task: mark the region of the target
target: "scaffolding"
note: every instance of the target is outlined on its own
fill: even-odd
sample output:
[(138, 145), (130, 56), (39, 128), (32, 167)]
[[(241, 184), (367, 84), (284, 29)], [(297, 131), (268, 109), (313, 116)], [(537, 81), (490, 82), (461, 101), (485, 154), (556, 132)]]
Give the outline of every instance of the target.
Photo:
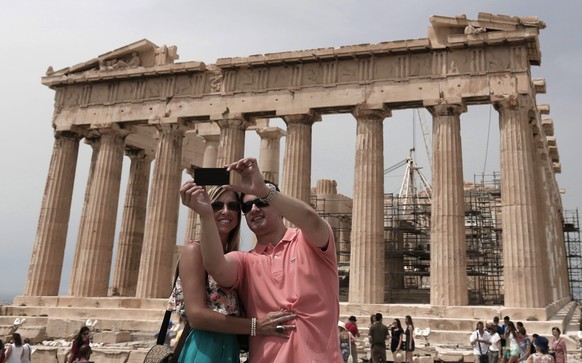
[[(430, 238), (431, 206), (430, 189), (426, 188), (415, 193), (395, 194), (385, 194), (384, 199), (385, 286), (384, 303), (430, 303)], [(469, 305), (504, 305), (502, 224), (501, 223), (501, 178), (499, 172), (490, 174), (475, 174), (473, 183), (466, 182), (464, 190), (465, 212), (465, 228)], [(348, 294), (350, 265), (351, 204), (345, 202), (347, 197), (313, 196), (311, 202), (318, 213), (330, 223), (337, 245), (340, 285), (340, 301), (347, 301)], [(582, 302), (582, 242), (580, 235), (579, 215), (577, 210), (564, 210), (564, 240), (566, 248), (570, 288), (573, 299)], [(338, 211), (338, 202), (350, 206)]]
[(500, 177), (499, 173), (474, 175), (474, 181), (472, 185), (466, 185), (465, 192), (465, 238), (467, 245), (467, 272), (469, 288), (469, 305), (488, 305), (503, 304), (504, 296), (503, 291), (503, 274), (501, 212), (501, 200)]
[(564, 240), (566, 247), (569, 282), (571, 294), (573, 299), (579, 302), (582, 302), (582, 246), (580, 237), (579, 218), (578, 209), (573, 210), (564, 210), (564, 222), (563, 226), (564, 236)]

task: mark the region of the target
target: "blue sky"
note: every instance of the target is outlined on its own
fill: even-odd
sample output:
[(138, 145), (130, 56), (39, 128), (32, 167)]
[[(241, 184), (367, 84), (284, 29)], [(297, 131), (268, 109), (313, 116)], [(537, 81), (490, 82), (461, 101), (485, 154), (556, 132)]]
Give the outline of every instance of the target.
[[(539, 96), (538, 103), (550, 103), (562, 165), (562, 174), (557, 176), (560, 187), (565, 189), (564, 208), (571, 209), (582, 206), (582, 171), (578, 157), (582, 155), (580, 105), (579, 85), (582, 78), (582, 43), (578, 25), (582, 3), (564, 0), (553, 1), (533, 0), (512, 1), (456, 0), (439, 1), (423, 0), (396, 1), (380, 0), (298, 0), (290, 2), (248, 0), (244, 1), (98, 1), (33, 1), (5, 3), (0, 19), (0, 34), (3, 40), (0, 67), (3, 71), (0, 86), (3, 131), (0, 135), (0, 167), (2, 178), (0, 193), (0, 263), (4, 277), (0, 285), (0, 301), (23, 293), (53, 144), (51, 123), (54, 93), (39, 82), (50, 65), (56, 70), (88, 60), (106, 52), (144, 38), (158, 45), (177, 45), (181, 61), (202, 61), (215, 64), (216, 58), (427, 37), (430, 15), (456, 16), (464, 14), (475, 20), (479, 12), (519, 16), (539, 16), (548, 26), (541, 32), (542, 66), (533, 68), (533, 76), (547, 79), (547, 94)], [(326, 117), (313, 128), (312, 186), (317, 179), (336, 179), (340, 193), (352, 196), (355, 122), (350, 115)], [(464, 178), (471, 181), (475, 173), (498, 171), (498, 114), (488, 106), (470, 107), (462, 119)], [(413, 112), (409, 110), (396, 112), (385, 123), (385, 168), (406, 158), (411, 147), (416, 146), (418, 163), (425, 166), (424, 173), (430, 175), (423, 143), (418, 126), (414, 137), (412, 124)], [(61, 289), (66, 294), (90, 154), (90, 147), (83, 144), (80, 153)], [(385, 177), (386, 192), (399, 192), (403, 169)], [(258, 156), (258, 136), (248, 134), (246, 155)]]

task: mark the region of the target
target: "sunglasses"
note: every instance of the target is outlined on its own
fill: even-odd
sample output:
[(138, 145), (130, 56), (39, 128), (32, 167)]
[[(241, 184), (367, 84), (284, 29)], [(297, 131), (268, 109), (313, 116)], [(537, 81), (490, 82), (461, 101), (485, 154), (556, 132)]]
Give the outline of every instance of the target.
[(247, 213), (251, 211), (251, 210), (254, 204), (255, 205), (259, 208), (263, 208), (269, 206), (269, 203), (264, 202), (257, 198), (253, 200), (242, 203), (241, 208), (243, 213)]
[[(239, 202), (237, 201), (231, 201), (227, 203), (226, 202), (226, 206), (229, 211), (237, 212), (240, 211), (241, 207)], [(221, 201), (216, 201), (211, 203), (212, 208), (214, 212), (222, 211), (225, 205), (225, 203)]]

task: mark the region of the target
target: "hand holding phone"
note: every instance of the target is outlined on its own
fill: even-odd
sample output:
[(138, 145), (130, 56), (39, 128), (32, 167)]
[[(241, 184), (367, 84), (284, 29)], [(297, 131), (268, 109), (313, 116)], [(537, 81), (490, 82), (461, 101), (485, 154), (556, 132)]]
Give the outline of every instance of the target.
[(195, 184), (200, 185), (226, 185), (230, 184), (230, 172), (225, 168), (195, 168), (194, 171), (194, 180)]

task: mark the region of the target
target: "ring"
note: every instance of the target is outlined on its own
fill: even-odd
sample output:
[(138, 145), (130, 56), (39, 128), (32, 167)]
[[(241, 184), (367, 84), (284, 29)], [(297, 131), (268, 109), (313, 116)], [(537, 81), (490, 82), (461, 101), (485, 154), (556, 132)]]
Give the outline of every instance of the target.
[(281, 325), (277, 325), (279, 326), (276, 326), (275, 330), (276, 332), (281, 334), (285, 333), (285, 327)]

